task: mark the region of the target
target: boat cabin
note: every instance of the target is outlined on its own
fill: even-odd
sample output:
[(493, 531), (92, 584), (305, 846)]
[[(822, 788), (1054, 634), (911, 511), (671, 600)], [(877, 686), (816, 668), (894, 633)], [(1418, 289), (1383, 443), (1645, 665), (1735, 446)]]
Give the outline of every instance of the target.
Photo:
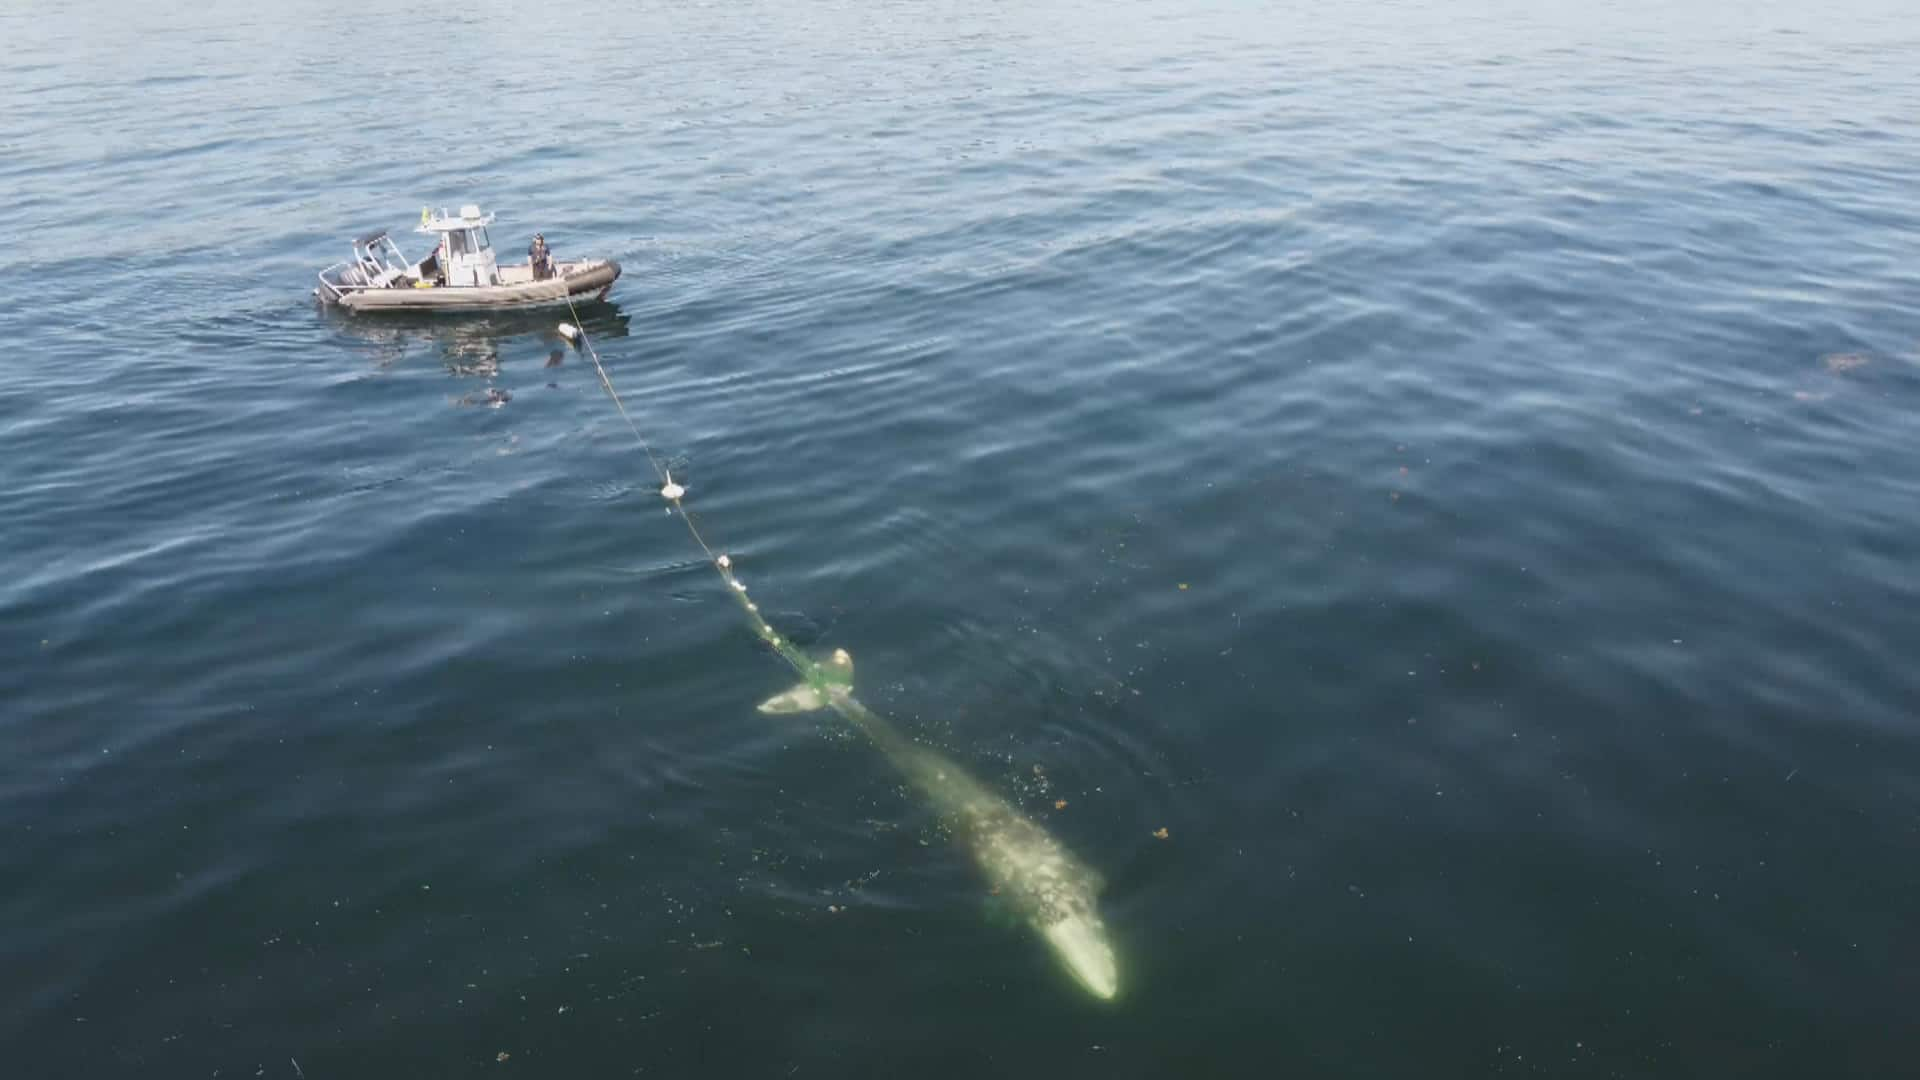
[(457, 216), (448, 214), (444, 208), (436, 212), (424, 210), (417, 232), (438, 236), (434, 252), (421, 261), (419, 277), (428, 280), (444, 275), (444, 285), (455, 287), (491, 286), (501, 283), (496, 257), (491, 246), (488, 226), (496, 219), (493, 213), (482, 214), (478, 205), (464, 205)]

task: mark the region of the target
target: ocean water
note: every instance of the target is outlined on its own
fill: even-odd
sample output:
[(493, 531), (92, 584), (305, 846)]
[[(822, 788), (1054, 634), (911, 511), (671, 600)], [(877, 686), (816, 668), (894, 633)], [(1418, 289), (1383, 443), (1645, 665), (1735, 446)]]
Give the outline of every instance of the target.
[[(0, 1073), (10, 1077), (1356, 1076), (1877, 1077), (1912, 1073), (1920, 987), (1920, 13), (1904, 2), (906, 2), (395, 6), (12, 2), (0, 9), (0, 514)], [(761, 717), (752, 705), (790, 683), (705, 568), (591, 369), (544, 317), (372, 320), (325, 315), (308, 293), (351, 236), (471, 200), (500, 212), (493, 236), (515, 259), (538, 228), (561, 256), (612, 255), (627, 273), (582, 319), (640, 428), (783, 633), (858, 657), (861, 696), (1021, 807), (1100, 872), (1123, 988), (1111, 1003), (1086, 996), (985, 886), (938, 816), (834, 716)]]

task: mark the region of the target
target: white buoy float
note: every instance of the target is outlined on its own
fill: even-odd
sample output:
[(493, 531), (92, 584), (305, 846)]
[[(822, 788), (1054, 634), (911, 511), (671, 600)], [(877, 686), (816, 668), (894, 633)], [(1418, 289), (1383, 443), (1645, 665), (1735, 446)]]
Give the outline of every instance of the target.
[(578, 343), (582, 332), (577, 326), (567, 322), (560, 322), (557, 328), (560, 335), (571, 343)]

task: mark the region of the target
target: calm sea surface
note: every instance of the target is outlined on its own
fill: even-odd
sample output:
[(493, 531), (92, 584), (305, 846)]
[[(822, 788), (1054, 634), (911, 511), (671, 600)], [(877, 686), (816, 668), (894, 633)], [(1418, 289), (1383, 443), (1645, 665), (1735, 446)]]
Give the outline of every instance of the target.
[[(824, 1077), (1863, 1077), (1913, 1075), (1920, 1012), (1920, 12), (1907, 2), (931, 2), (378, 5), (10, 1), (0, 23), (0, 1072), (11, 1078)], [(884, 758), (831, 714), (766, 718), (752, 706), (792, 681), (717, 587), (581, 353), (561, 348), (552, 316), (374, 321), (316, 312), (312, 276), (361, 231), (391, 226), (416, 256), (418, 208), (476, 201), (500, 212), (495, 241), (515, 260), (538, 228), (561, 256), (612, 255), (627, 268), (610, 301), (580, 313), (639, 424), (783, 633), (858, 657), (862, 697), (1032, 815), (1102, 874), (1123, 989), (1105, 1004), (1076, 988)]]

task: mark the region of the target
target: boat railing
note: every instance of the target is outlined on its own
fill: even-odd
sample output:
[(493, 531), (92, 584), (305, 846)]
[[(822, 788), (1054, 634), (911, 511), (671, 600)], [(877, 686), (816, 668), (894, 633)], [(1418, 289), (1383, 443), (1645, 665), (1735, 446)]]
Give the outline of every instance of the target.
[(389, 288), (405, 278), (411, 268), (403, 253), (386, 233), (377, 233), (354, 241), (352, 259), (336, 263), (320, 271), (318, 276), (321, 284), (336, 302), (350, 292)]
[(349, 293), (389, 287), (369, 280), (364, 267), (352, 261), (341, 261), (323, 269), (317, 276), (321, 285), (337, 300)]

